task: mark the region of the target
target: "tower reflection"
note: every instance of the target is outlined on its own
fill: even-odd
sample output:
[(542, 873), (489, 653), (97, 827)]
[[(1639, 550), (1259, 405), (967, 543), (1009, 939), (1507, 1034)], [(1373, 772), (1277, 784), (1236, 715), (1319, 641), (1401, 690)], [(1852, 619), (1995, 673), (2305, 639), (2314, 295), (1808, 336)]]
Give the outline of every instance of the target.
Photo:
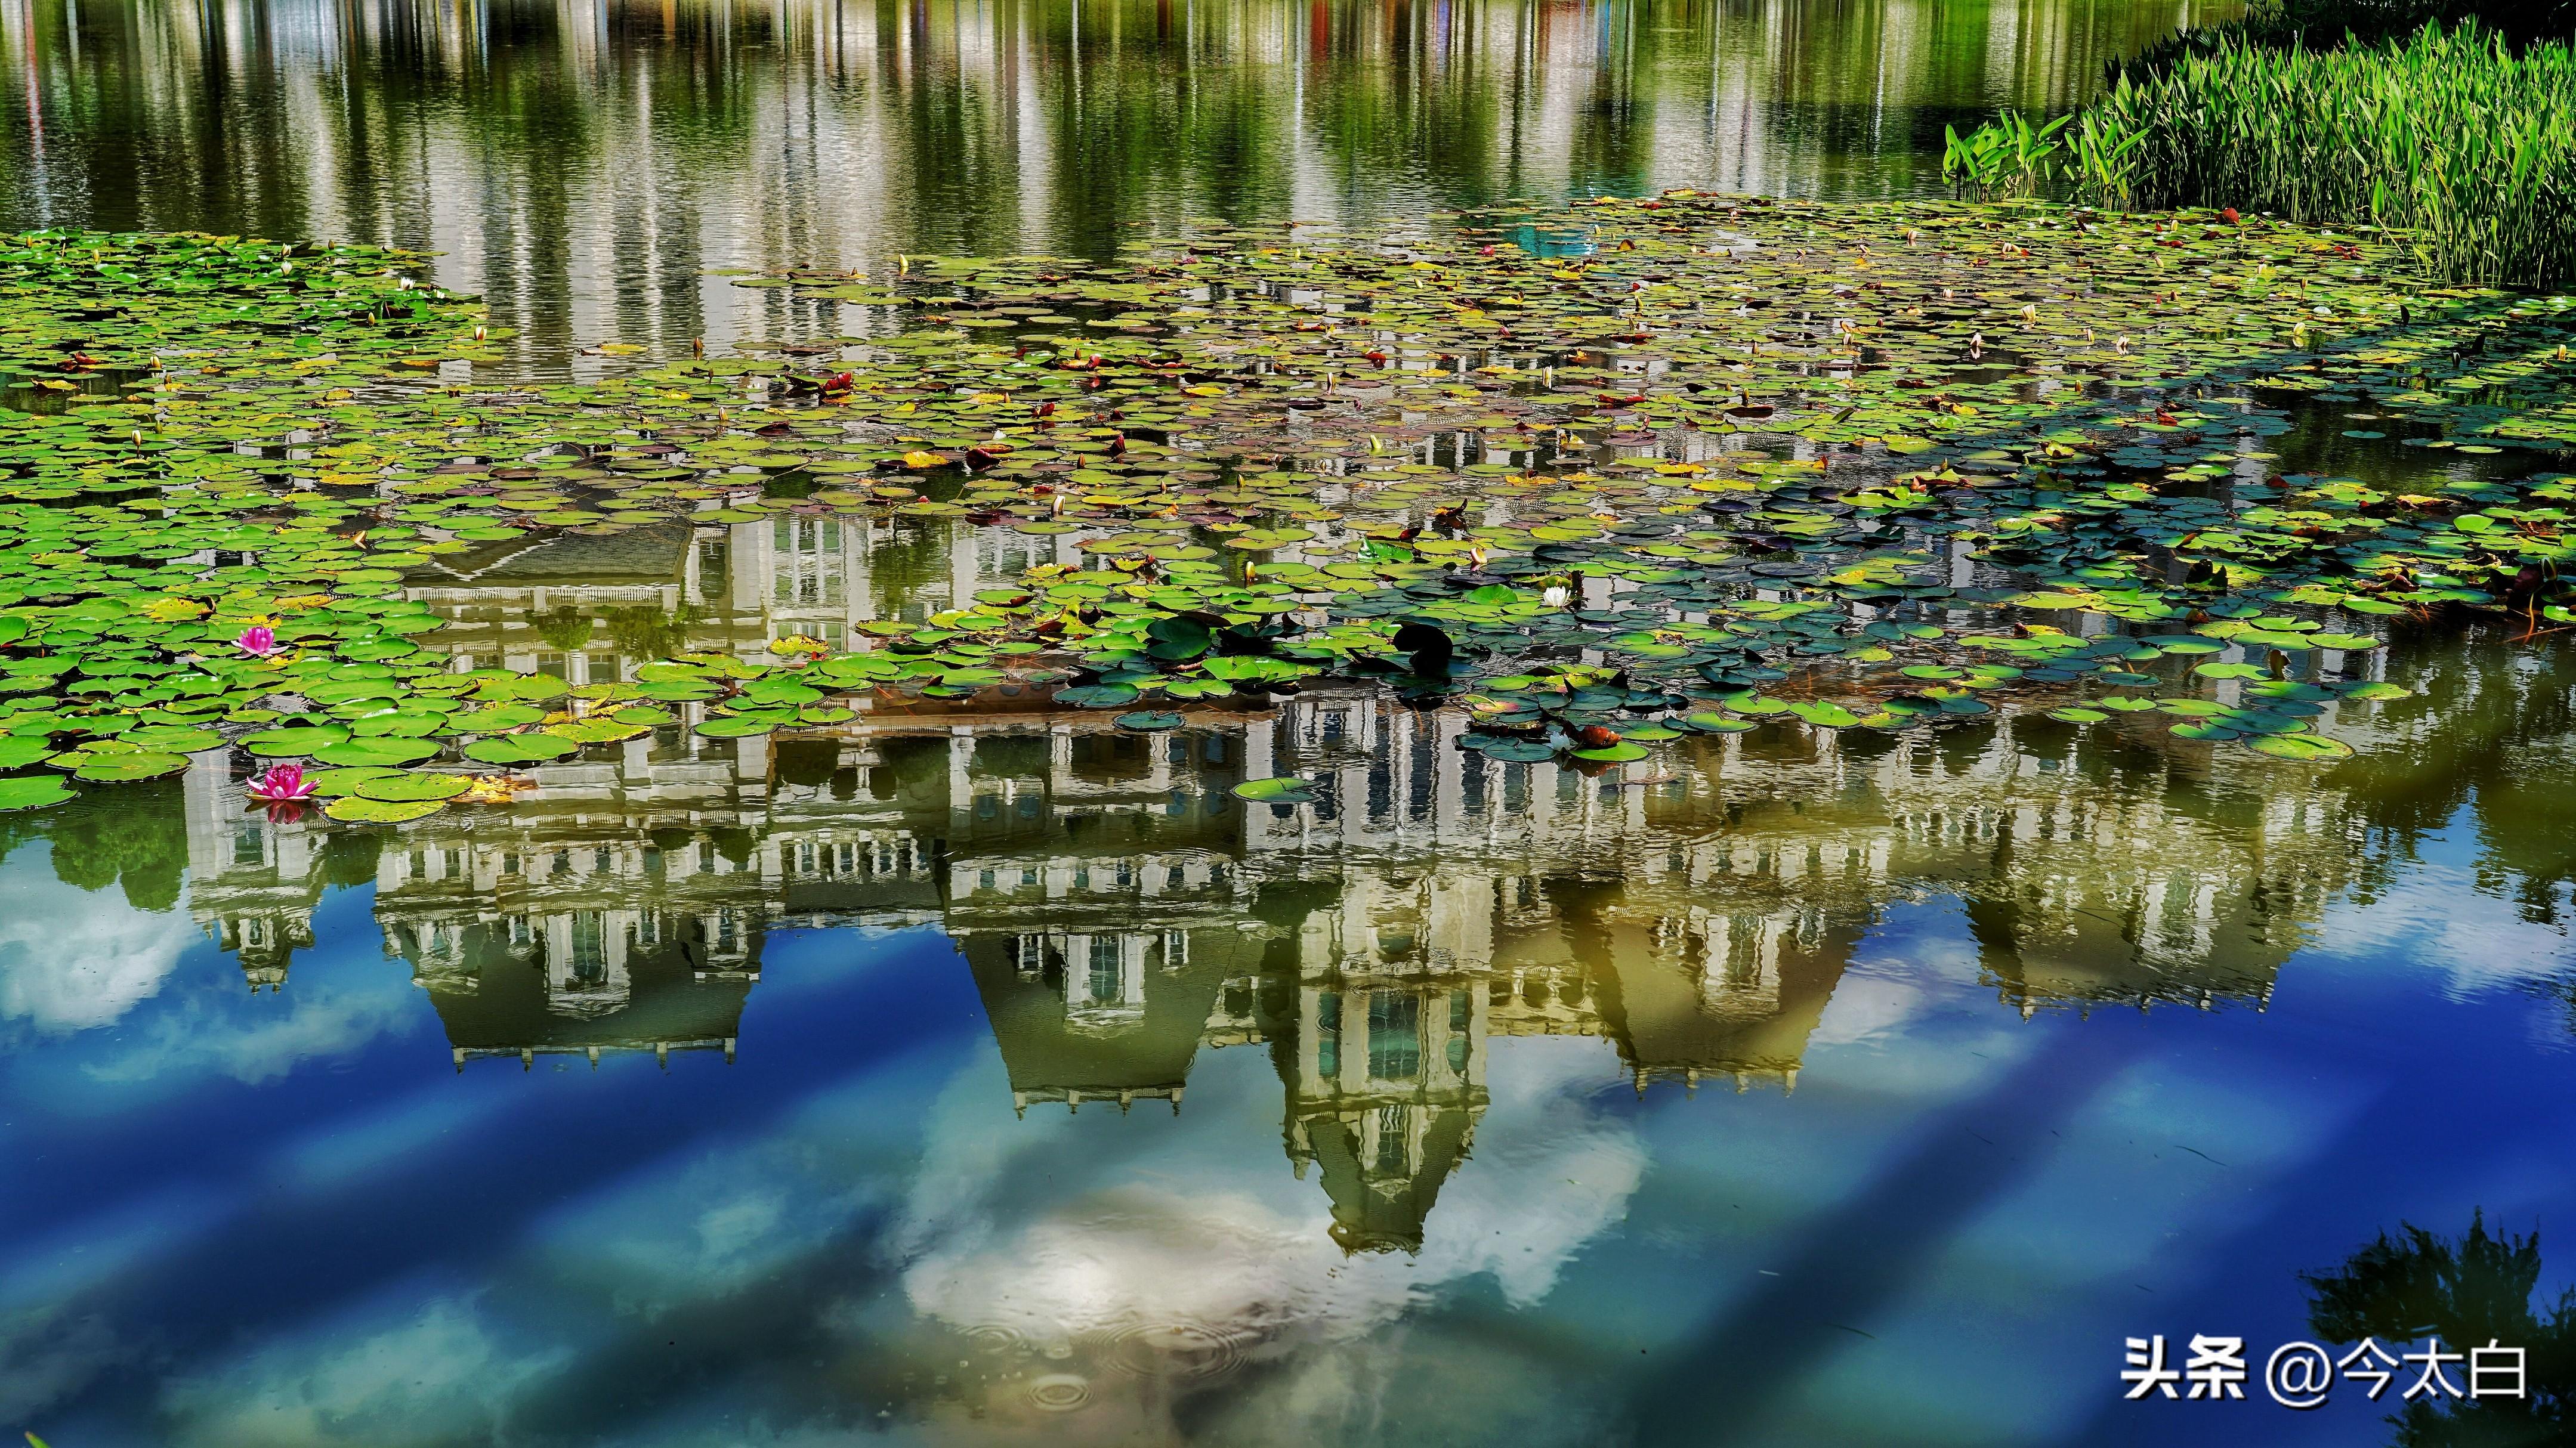
[[(1331, 1199), (1333, 1237), (1350, 1251), (1421, 1248), (1441, 1192), (1472, 1156), (1498, 1037), (1595, 1037), (1635, 1084), (1795, 1089), (1808, 1046), (1861, 942), (1893, 906), (1952, 895), (1962, 903), (1985, 980), (2008, 1009), (2265, 1002), (2278, 969), (2337, 890), (2368, 873), (2346, 796), (2260, 768), (2208, 789), (2205, 760), (2139, 745), (2080, 758), (2011, 720), (1898, 739), (1778, 730), (1677, 744), (1668, 759), (1594, 773), (1549, 763), (1502, 763), (1457, 746), (1463, 721), (1375, 696), (1324, 691), (1190, 713), (1184, 728), (1148, 735), (1008, 685), (967, 701), (861, 698), (844, 722), (770, 738), (708, 740), (679, 725), (528, 773), (535, 787), (508, 811), (453, 811), (386, 832), (254, 812), (217, 757), (185, 779), (191, 910), (258, 989), (283, 989), (327, 881), (371, 878), (385, 948), (430, 995), (459, 1070), (481, 1057), (738, 1049), (766, 938), (774, 930), (939, 928), (954, 942), (981, 995), (1016, 1110), (1181, 1108), (1200, 1051), (1265, 1048), (1280, 1080), (1283, 1153)], [(405, 589), (450, 619), (430, 640), (463, 668), (497, 663), (599, 684), (683, 648), (758, 658), (787, 635), (862, 640), (868, 620), (943, 608), (1074, 545), (931, 519), (909, 527), (800, 518), (559, 539), (415, 572)], [(1229, 793), (1242, 780), (1290, 773), (1317, 780), (1313, 804), (1247, 804)]]

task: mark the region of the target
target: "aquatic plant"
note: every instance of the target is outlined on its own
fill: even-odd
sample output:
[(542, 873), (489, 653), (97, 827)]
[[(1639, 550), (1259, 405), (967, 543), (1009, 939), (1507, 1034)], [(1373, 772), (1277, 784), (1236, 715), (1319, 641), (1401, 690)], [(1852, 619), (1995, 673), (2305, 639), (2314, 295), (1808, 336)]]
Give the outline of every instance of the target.
[(2035, 194), (2059, 177), (2065, 146), (2055, 138), (2070, 122), (2066, 116), (2035, 126), (2018, 112), (2006, 110), (1993, 122), (1982, 125), (1963, 138), (1955, 127), (1945, 127), (1945, 148), (1941, 163), (1941, 177), (1952, 185), (1954, 195), (1985, 201)]
[(2149, 83), (2117, 86), (2098, 108), (2108, 121), (2148, 138), (2135, 160), (2133, 186), (2142, 206), (2225, 204), (2307, 222), (2367, 221), (2405, 229), (2424, 271), (2443, 280), (2549, 288), (2576, 276), (2576, 48), (2538, 44), (2518, 54), (2493, 32), (2465, 24), (2452, 32), (2429, 27), (2399, 45), (2318, 52), (2229, 44), (2179, 62)]
[(236, 647), (245, 655), (260, 658), (265, 658), (277, 652), (277, 644), (273, 630), (264, 625), (255, 625), (244, 630), (235, 641)]
[(2467, 23), (2452, 31), (2429, 26), (2401, 43), (2325, 50), (2275, 46), (2224, 31), (2150, 67), (2127, 70), (2076, 123), (2071, 150), (2051, 139), (2068, 117), (2037, 127), (2012, 111), (1948, 143), (1943, 168), (1964, 193), (1988, 198), (2036, 193), (2059, 181), (2077, 201), (2150, 208), (2225, 206), (2311, 224), (2364, 223), (2401, 230), (2423, 273), (2442, 281), (2547, 288), (2576, 277), (2576, 49), (2559, 42), (2516, 51), (2494, 32)]
[(2576, 0), (2253, 0), (2237, 20), (2184, 29), (2136, 55), (2111, 62), (2107, 78), (2145, 80), (2192, 56), (2205, 56), (2228, 42), (2284, 51), (2293, 47), (2314, 51), (2400, 39), (2431, 25), (2447, 27), (2473, 21), (2516, 42), (2576, 36)]
[(268, 804), (290, 803), (314, 798), (319, 788), (304, 777), (304, 771), (299, 764), (287, 763), (272, 766), (245, 786), (245, 792), (251, 799)]
[[(1307, 688), (1382, 689), (1467, 718), (1466, 745), (1492, 757), (1642, 767), (1676, 739), (1768, 728), (1907, 730), (2013, 713), (2311, 761), (2338, 758), (2337, 713), (2405, 693), (2361, 669), (2382, 618), (2488, 612), (2530, 629), (2576, 624), (2563, 569), (2576, 405), (2562, 385), (2576, 304), (2426, 284), (2396, 240), (2207, 212), (2136, 218), (2023, 203), (1827, 206), (1681, 193), (1452, 219), (1443, 233), (1208, 227), (1141, 243), (1114, 261), (914, 257), (892, 277), (821, 272), (738, 279), (869, 321), (829, 349), (644, 361), (585, 386), (458, 385), (441, 368), (489, 363), (493, 330), (472, 302), (408, 282), (405, 256), (200, 238), (42, 233), (0, 241), (0, 364), (23, 411), (0, 414), (0, 809), (174, 773), (219, 748), (250, 769), (295, 763), (332, 820), (374, 824), (510, 803), (535, 767), (672, 730), (719, 740), (840, 727), (859, 696), (960, 701), (1009, 687), (1158, 731), (1201, 700), (1244, 707)], [(647, 529), (823, 528), (863, 526), (928, 581), (931, 530), (1047, 543), (1047, 562), (837, 647), (807, 636), (716, 647), (679, 614), (607, 625), (651, 655), (613, 681), (478, 667), (414, 587), (498, 550)], [(2276, 474), (2269, 445), (2326, 417), (2326, 453), (2419, 462), (2417, 491), (2324, 470)]]

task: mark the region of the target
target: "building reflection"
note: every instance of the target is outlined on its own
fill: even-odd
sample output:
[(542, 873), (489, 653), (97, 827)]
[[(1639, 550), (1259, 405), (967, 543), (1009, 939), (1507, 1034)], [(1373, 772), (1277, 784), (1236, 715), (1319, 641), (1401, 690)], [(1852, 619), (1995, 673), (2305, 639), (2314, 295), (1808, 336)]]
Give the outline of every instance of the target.
[[(1460, 718), (1324, 689), (1261, 708), (1194, 711), (1185, 729), (1146, 735), (1007, 687), (966, 702), (859, 699), (847, 722), (768, 739), (706, 740), (679, 726), (528, 773), (537, 787), (510, 811), (452, 811), (386, 832), (252, 811), (217, 755), (186, 777), (191, 910), (259, 990), (283, 987), (331, 872), (318, 863), (338, 843), (368, 842), (383, 946), (431, 997), (459, 1070), (478, 1057), (735, 1050), (767, 936), (782, 929), (939, 927), (960, 949), (990, 1018), (1015, 1110), (1181, 1108), (1200, 1051), (1266, 1050), (1281, 1083), (1283, 1153), (1331, 1199), (1334, 1238), (1351, 1251), (1419, 1248), (1442, 1189), (1473, 1151), (1498, 1039), (1545, 1035), (1598, 1039), (1636, 1085), (1794, 1090), (1807, 1046), (1857, 949), (1892, 908), (1956, 898), (1996, 998), (2011, 1009), (2262, 1002), (2306, 926), (2357, 867), (2338, 801), (2295, 775), (2254, 771), (2225, 792), (2197, 789), (2178, 753), (2075, 762), (2001, 724), (1891, 738), (1777, 731), (1675, 744), (1663, 772), (1498, 762), (1459, 747)], [(761, 657), (786, 634), (854, 638), (865, 621), (943, 608), (1071, 545), (943, 522), (908, 540), (874, 524), (794, 519), (572, 538), (416, 571), (405, 586), (452, 621), (427, 639), (463, 668), (497, 664), (601, 683), (681, 648)], [(1242, 803), (1233, 784), (1290, 772), (1319, 781), (1304, 807)]]
[(910, 0), (902, 5), (803, 0), (748, 6), (724, 0), (289, 0), (175, 7), (136, 0), (27, 0), (0, 8), (0, 106), (20, 121), (0, 133), (0, 220), (10, 228), (68, 225), (376, 242), (432, 251), (441, 284), (488, 298), (518, 360), (554, 369), (591, 367), (580, 350), (612, 338), (673, 348), (852, 330), (859, 313), (730, 286), (714, 268), (879, 267), (908, 252), (1093, 255), (1197, 219), (1367, 221), (1528, 198), (1694, 187), (1847, 198), (1934, 190), (1922, 138), (2001, 105), (2062, 114), (2092, 92), (2106, 62), (2234, 5), (2215, 0), (2114, 7), (2068, 0), (1887, 0), (1604, 6), (1537, 0), (1385, 5), (1348, 0)]

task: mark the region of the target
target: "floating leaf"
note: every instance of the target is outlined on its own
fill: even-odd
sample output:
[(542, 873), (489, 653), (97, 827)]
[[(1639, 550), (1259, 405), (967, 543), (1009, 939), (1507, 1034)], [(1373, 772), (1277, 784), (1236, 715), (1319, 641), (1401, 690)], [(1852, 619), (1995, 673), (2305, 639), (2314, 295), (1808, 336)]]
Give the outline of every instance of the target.
[(1829, 701), (1792, 703), (1789, 711), (1809, 724), (1838, 729), (1856, 726), (1861, 723), (1861, 717), (1840, 705)]
[(72, 768), (72, 776), (86, 782), (124, 782), (151, 779), (179, 772), (187, 767), (189, 761), (182, 755), (149, 752), (88, 755)]
[(75, 792), (57, 775), (0, 777), (0, 812), (39, 808), (59, 803), (73, 798)]
[(513, 734), (480, 739), (465, 746), (463, 753), (466, 758), (478, 762), (499, 765), (541, 763), (565, 758), (576, 752), (578, 746), (569, 740), (542, 734)]
[(352, 795), (330, 801), (322, 811), (332, 819), (354, 823), (397, 824), (419, 819), (441, 812), (446, 806), (443, 800), (383, 801)]
[(1644, 746), (1624, 741), (1607, 747), (1572, 751), (1571, 757), (1589, 762), (1610, 763), (1624, 763), (1647, 758), (1652, 752)]
[(270, 758), (293, 758), (314, 757), (321, 748), (344, 742), (349, 738), (349, 730), (335, 725), (298, 726), (252, 734), (241, 740), (242, 746), (254, 755)]
[(2303, 761), (2317, 761), (2347, 757), (2354, 753), (2352, 747), (2340, 740), (2311, 734), (2273, 734), (2251, 740), (2248, 746), (2258, 752), (2281, 758)]
[(399, 776), (403, 772), (393, 768), (377, 766), (354, 766), (309, 772), (303, 776), (304, 782), (312, 786), (318, 796), (328, 798), (357, 793), (360, 785), (372, 780)]
[(1236, 784), (1231, 791), (1234, 796), (1248, 801), (1281, 804), (1305, 803), (1313, 800), (1312, 785), (1306, 779), (1290, 776), (1251, 780)]
[(336, 766), (397, 767), (416, 763), (435, 757), (441, 748), (432, 742), (387, 737), (355, 739), (323, 746), (313, 752), (312, 757), (324, 764)]
[(1558, 752), (1554, 747), (1539, 740), (1494, 736), (1471, 736), (1464, 742), (1489, 758), (1506, 763), (1534, 763), (1553, 760)]
[(398, 774), (368, 778), (356, 784), (354, 793), (362, 799), (385, 802), (444, 801), (466, 794), (475, 782), (469, 777), (450, 774), (424, 773)]
[(1057, 691), (1054, 697), (1056, 702), (1077, 707), (1092, 708), (1116, 708), (1132, 703), (1140, 696), (1139, 690), (1131, 684), (1097, 684), (1068, 687)]

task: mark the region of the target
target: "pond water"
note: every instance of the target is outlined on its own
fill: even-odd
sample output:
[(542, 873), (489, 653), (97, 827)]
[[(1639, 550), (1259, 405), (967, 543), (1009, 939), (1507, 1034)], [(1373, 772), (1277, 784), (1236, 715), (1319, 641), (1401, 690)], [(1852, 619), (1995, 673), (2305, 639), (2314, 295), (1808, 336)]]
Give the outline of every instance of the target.
[[(2403, 1218), (2457, 1233), (2475, 1207), (2519, 1231), (2563, 1220), (2570, 1090), (2568, 656), (2489, 640), (2403, 648), (2393, 665), (2435, 682), (2347, 736), (2361, 752), (2333, 771), (2065, 732), (2036, 719), (1896, 739), (1746, 735), (1648, 783), (1456, 751), (1453, 726), (1370, 699), (1312, 698), (1150, 739), (1048, 712), (881, 719), (830, 742), (643, 747), (495, 823), (335, 833), (246, 812), (223, 768), (90, 799), (18, 831), (0, 868), (0, 1004), (10, 1177), (0, 1229), (10, 1410), (62, 1444), (1004, 1442), (2359, 1443), (2381, 1436), (2368, 1403), (2130, 1405), (2116, 1391), (2124, 1336), (2227, 1332), (2268, 1344), (2309, 1336), (2303, 1284)], [(1330, 805), (1295, 815), (1229, 798), (1232, 781), (1290, 766), (1331, 779)]]
[(1492, 203), (1688, 186), (1851, 199), (1934, 191), (1942, 126), (1985, 118), (1999, 104), (2057, 110), (2092, 92), (2107, 61), (2183, 25), (2235, 12), (2216, 0), (1764, 0), (1656, 5), (1372, 0), (1004, 0), (855, 4), (490, 0), (459, 6), (380, 0), (252, 0), (174, 7), (143, 0), (11, 0), (0, 27), (0, 229), (67, 224), (369, 241), (440, 252), (439, 281), (489, 300), (528, 364), (548, 368), (597, 341), (726, 343), (769, 334), (759, 309), (709, 270), (876, 265), (904, 251), (1104, 255), (1141, 232), (1196, 218), (1362, 220)]
[[(2307, 650), (2305, 677), (2400, 680), (2412, 696), (2318, 706), (2349, 759), (2300, 764), (2126, 720), (2080, 730), (2015, 703), (1932, 730), (1773, 727), (1687, 738), (1608, 771), (1460, 749), (1466, 718), (1344, 683), (1191, 707), (1181, 728), (1144, 733), (1019, 687), (945, 700), (880, 695), (833, 727), (722, 739), (671, 726), (550, 765), (522, 804), (372, 829), (251, 807), (227, 752), (0, 824), (0, 1423), (63, 1448), (157, 1444), (2355, 1444), (2396, 1436), (2353, 1384), (2324, 1406), (2121, 1399), (2126, 1338), (2242, 1336), (2253, 1360), (2317, 1327), (2318, 1278), (2388, 1271), (2359, 1254), (2401, 1224), (2542, 1234), (2542, 1298), (2570, 1284), (2576, 880), (2570, 655), (2562, 635), (2398, 614), (2381, 649)], [(442, 280), (488, 292), (525, 370), (559, 372), (586, 343), (766, 335), (762, 297), (702, 271), (930, 249), (1109, 249), (1132, 221), (1425, 212), (1504, 196), (1697, 184), (1863, 197), (1922, 188), (1925, 132), (2000, 101), (2057, 102), (2189, 7), (2097, 5), (734, 7), (12, 4), (0, 12), (11, 56), (6, 204), (14, 221), (316, 233), (443, 247)], [(769, 641), (958, 608), (1067, 546), (988, 522), (860, 510), (546, 531), (386, 585), (446, 621), (419, 640), (445, 659), (593, 685), (678, 650), (765, 657)], [(2394, 483), (2534, 467), (2408, 449), (2316, 402), (2269, 393), (2252, 469)], [(2403, 1321), (2541, 1348), (2575, 1325), (2505, 1309), (2530, 1283)], [(1247, 802), (1234, 785), (1293, 773), (1315, 782), (1307, 804)]]

